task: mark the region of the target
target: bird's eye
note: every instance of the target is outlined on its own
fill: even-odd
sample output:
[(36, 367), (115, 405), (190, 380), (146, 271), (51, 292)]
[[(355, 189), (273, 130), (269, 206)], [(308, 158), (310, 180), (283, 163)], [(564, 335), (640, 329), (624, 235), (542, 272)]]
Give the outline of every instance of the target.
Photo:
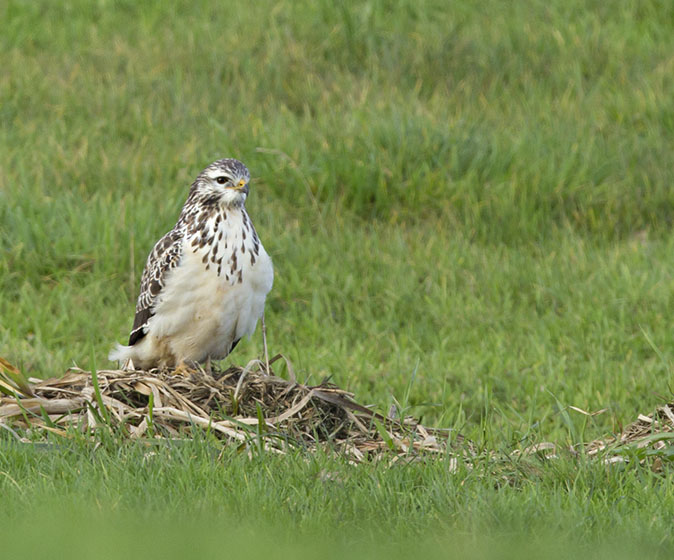
[(220, 176), (216, 178), (216, 182), (219, 184), (224, 184), (228, 182), (229, 180), (228, 178), (223, 176)]

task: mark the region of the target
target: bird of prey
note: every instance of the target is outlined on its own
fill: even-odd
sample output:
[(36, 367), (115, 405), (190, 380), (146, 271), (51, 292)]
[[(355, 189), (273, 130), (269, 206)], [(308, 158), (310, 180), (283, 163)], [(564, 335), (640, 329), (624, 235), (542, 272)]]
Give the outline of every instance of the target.
[(130, 359), (142, 369), (173, 367), (190, 369), (196, 363), (225, 358), (242, 337), (253, 333), (257, 322), (263, 315), (265, 299), (273, 284), (273, 263), (262, 245), (244, 205), (249, 191), (250, 174), (246, 166), (236, 159), (220, 159), (207, 166), (194, 181), (175, 227), (157, 242), (149, 256), (142, 277), (134, 321), (127, 347), (119, 344), (110, 352), (109, 359), (124, 361)]

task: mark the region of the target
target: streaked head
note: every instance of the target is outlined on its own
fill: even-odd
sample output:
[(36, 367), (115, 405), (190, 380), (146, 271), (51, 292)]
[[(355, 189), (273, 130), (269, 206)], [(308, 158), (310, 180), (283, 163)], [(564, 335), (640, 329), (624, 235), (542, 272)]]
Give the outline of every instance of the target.
[(199, 195), (228, 206), (244, 205), (249, 191), (250, 173), (246, 166), (236, 159), (226, 158), (217, 160), (208, 166), (199, 174), (192, 187)]

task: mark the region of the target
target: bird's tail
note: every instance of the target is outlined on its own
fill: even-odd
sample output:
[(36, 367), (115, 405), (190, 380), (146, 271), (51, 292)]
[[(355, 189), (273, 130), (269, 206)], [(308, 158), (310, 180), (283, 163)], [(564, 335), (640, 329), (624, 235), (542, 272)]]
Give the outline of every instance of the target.
[(109, 352), (108, 359), (111, 361), (125, 362), (127, 360), (132, 358), (132, 346), (125, 346), (117, 343), (115, 347)]

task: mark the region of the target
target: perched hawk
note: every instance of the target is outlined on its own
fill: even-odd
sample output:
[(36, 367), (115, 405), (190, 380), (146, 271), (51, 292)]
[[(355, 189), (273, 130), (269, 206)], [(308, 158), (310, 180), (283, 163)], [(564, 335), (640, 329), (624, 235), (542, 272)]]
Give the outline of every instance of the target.
[(271, 260), (262, 245), (244, 206), (249, 190), (250, 174), (245, 165), (234, 159), (219, 159), (204, 169), (191, 186), (188, 197), (175, 227), (157, 242), (149, 256), (142, 277), (135, 317), (127, 346), (117, 345), (108, 356), (112, 360), (132, 360), (135, 365), (145, 369), (156, 367), (177, 367), (227, 356), (243, 336), (252, 334), (264, 309), (265, 299), (273, 284), (273, 269)]

